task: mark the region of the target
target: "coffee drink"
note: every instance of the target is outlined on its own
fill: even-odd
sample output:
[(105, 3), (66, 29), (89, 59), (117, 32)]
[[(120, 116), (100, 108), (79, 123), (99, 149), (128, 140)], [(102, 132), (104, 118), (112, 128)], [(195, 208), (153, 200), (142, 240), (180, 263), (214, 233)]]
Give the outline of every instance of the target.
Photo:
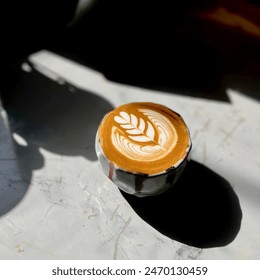
[[(96, 145), (96, 151), (102, 167), (109, 178), (115, 182), (119, 188), (127, 192), (141, 196), (159, 193), (173, 183), (172, 179), (176, 177), (176, 172), (186, 161), (191, 147), (191, 143), (188, 129), (180, 115), (166, 107), (159, 104), (144, 102), (125, 104), (115, 109), (106, 115), (102, 121), (97, 132)], [(148, 180), (151, 187), (147, 185)]]

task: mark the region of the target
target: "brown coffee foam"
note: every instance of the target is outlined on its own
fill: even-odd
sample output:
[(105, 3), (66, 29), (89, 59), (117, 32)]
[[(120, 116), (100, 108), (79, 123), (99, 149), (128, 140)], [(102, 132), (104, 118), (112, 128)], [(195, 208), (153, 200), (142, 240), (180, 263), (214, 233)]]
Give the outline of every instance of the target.
[[(106, 115), (100, 125), (98, 133), (100, 146), (109, 162), (111, 162), (123, 170), (128, 172), (152, 175), (161, 173), (177, 164), (181, 160), (186, 157), (190, 144), (189, 132), (187, 126), (179, 115), (166, 107), (158, 104), (145, 102), (141, 102), (137, 103), (132, 103), (123, 105), (115, 109)], [(139, 110), (143, 110), (143, 109), (157, 112), (169, 120), (171, 125), (174, 127), (172, 134), (177, 133), (178, 139), (175, 146), (172, 150), (169, 149), (174, 141), (174, 134), (169, 143), (165, 146), (168, 150), (157, 151), (156, 153), (157, 157), (164, 156), (159, 159), (152, 159), (153, 154), (149, 154), (149, 158), (139, 158), (131, 159), (116, 148), (113, 143), (111, 135), (113, 130), (119, 132), (119, 135), (134, 144), (137, 142), (141, 145), (143, 144), (130, 138), (131, 136), (135, 136), (127, 133), (122, 124), (115, 121), (115, 117), (122, 117), (119, 113), (124, 112), (130, 116), (133, 115), (137, 118), (139, 125), (142, 118), (147, 126), (149, 121), (155, 131), (153, 140), (144, 143), (143, 145), (152, 145), (158, 143), (159, 137), (156, 130), (157, 129), (156, 124)], [(143, 132), (147, 133), (147, 128)]]

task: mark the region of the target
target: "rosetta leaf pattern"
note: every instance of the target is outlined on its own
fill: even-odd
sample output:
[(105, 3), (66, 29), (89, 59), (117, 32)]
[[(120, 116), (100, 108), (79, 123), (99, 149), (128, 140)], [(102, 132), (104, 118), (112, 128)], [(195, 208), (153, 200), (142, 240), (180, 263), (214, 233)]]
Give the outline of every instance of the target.
[(115, 116), (114, 119), (125, 131), (130, 139), (137, 142), (155, 142), (154, 137), (155, 139), (155, 130), (153, 126), (150, 121), (146, 121), (142, 118), (138, 118), (133, 114), (129, 114), (126, 112), (120, 111), (119, 116)]
[(148, 109), (138, 109), (139, 113), (138, 115), (133, 113), (128, 113), (124, 111), (120, 111), (114, 118), (115, 123), (118, 123), (112, 127), (112, 133), (111, 137), (114, 147), (128, 158), (134, 160), (146, 162), (153, 160), (158, 160), (169, 154), (176, 144), (178, 139), (176, 131), (174, 127), (166, 117), (158, 112)]

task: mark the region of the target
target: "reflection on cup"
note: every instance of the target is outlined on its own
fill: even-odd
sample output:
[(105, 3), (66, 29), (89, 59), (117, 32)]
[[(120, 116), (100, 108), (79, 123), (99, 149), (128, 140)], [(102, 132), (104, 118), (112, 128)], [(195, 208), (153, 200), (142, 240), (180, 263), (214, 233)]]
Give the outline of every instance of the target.
[(106, 175), (122, 190), (130, 194), (138, 196), (146, 196), (158, 194), (166, 190), (174, 184), (182, 172), (187, 163), (190, 150), (191, 150), (191, 141), (188, 128), (180, 115), (166, 107), (158, 104), (145, 102), (133, 103), (125, 104), (115, 109), (106, 115), (102, 121), (97, 132), (96, 139), (96, 152), (102, 168)]

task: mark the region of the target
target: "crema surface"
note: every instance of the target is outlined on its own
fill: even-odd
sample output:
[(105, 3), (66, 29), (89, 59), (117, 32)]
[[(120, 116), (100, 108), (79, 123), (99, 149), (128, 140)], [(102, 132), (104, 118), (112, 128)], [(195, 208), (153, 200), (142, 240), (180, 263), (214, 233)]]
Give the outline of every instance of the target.
[(188, 128), (181, 117), (176, 113), (164, 106), (152, 103), (140, 102), (142, 103), (133, 103), (122, 105), (106, 115), (101, 124), (98, 131), (100, 144), (104, 154), (109, 161), (123, 170), (131, 172), (152, 175), (161, 173), (172, 167), (177, 166), (180, 161), (185, 158), (190, 147), (190, 140)]

